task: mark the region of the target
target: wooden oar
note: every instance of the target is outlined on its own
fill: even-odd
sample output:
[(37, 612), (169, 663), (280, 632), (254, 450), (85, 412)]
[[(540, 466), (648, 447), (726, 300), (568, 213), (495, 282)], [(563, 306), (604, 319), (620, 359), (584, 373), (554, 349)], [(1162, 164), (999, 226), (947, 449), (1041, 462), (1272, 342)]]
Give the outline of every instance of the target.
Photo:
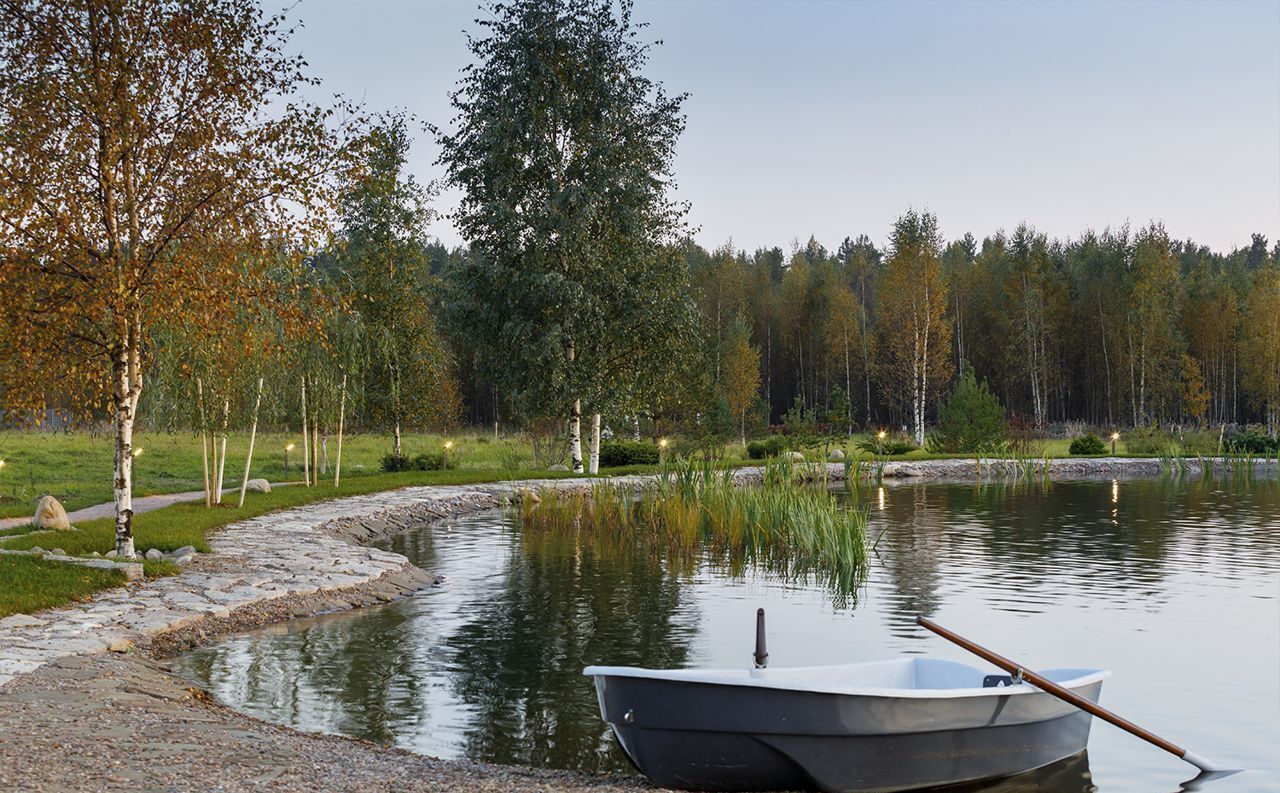
[(1222, 766), (1158, 736), (1032, 671), (969, 640), (921, 616), (917, 616), (916, 623), (925, 628), (1014, 675), (1018, 676), (1040, 689), (1072, 705), (1112, 724), (1176, 756), (1206, 772), (1222, 775), (1237, 773), (1243, 769)]

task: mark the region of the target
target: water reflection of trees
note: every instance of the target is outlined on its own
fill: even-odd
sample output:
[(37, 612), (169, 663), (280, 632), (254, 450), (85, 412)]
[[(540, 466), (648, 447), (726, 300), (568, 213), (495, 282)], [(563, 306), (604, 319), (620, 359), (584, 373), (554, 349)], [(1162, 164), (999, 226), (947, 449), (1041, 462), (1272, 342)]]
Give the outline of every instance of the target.
[[(999, 577), (999, 583), (984, 585), (988, 597), (1014, 591), (1030, 605), (1062, 595), (1067, 590), (1122, 602), (1143, 598), (1157, 605), (1168, 599), (1167, 581), (1174, 572), (1197, 569), (1210, 559), (1229, 560), (1228, 564), (1276, 567), (1275, 552), (1280, 545), (1280, 487), (1275, 480), (1132, 480), (1078, 482), (1000, 481), (967, 485), (914, 484), (886, 487), (884, 494), (871, 489), (862, 496), (872, 513), (869, 537), (882, 533), (878, 554), (891, 582), (895, 625), (904, 616), (932, 613), (940, 603), (939, 587), (947, 580), (966, 581), (984, 569)], [(902, 636), (915, 633), (904, 627)]]
[(457, 671), (453, 686), (459, 697), (477, 710), (467, 734), (467, 753), (472, 759), (553, 767), (622, 768), (627, 762), (606, 737), (592, 681), (580, 675), (583, 667), (592, 664), (674, 667), (684, 666), (696, 625), (679, 623), (680, 583), (664, 565), (644, 555), (610, 553), (587, 544), (568, 542), (554, 535), (528, 536), (511, 561), (501, 592), (483, 606), (450, 640)]

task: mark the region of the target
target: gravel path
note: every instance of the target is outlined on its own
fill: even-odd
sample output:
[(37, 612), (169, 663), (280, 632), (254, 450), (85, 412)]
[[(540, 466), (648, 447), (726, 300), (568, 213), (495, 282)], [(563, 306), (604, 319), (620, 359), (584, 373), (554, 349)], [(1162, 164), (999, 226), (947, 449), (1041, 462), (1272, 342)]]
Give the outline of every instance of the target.
[(134, 656), (105, 653), (65, 657), (0, 688), (0, 791), (190, 791), (437, 791), (486, 791), (626, 793), (657, 790), (635, 777), (608, 777), (434, 759), (374, 744), (335, 736), (305, 734), (256, 720), (211, 702), (203, 692), (168, 674), (158, 663)]

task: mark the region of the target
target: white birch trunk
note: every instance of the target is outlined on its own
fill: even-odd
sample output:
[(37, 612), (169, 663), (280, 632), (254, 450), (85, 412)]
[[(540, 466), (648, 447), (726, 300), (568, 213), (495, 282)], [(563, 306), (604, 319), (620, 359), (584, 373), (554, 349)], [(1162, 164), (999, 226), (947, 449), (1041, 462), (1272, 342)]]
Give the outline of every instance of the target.
[(601, 436), (601, 414), (595, 412), (592, 416), (592, 432), (590, 444), (590, 458), (589, 473), (594, 475), (599, 473), (600, 446)]
[(230, 404), (228, 397), (224, 402), (224, 412), (222, 428), (220, 449), (214, 496), (214, 504), (221, 504), (221, 501), (225, 469), (225, 458), (228, 439), (229, 417)]
[[(581, 399), (575, 399), (572, 404), (568, 430), (572, 469), (576, 473), (583, 473), (584, 469), (581, 439)], [(567, 349), (567, 362), (572, 366), (576, 357), (576, 350), (573, 342), (569, 342)]]
[(337, 441), (337, 449), (335, 463), (335, 468), (334, 485), (335, 489), (339, 486), (344, 428), (345, 408), (345, 394), (347, 378), (344, 373), (341, 386), (340, 407)]
[(256, 437), (256, 431), (263, 387), (263, 378), (260, 377), (258, 385), (257, 394), (251, 422), (251, 431), (240, 491), (238, 508), (243, 508), (251, 466)]
[(399, 421), (397, 419), (394, 424), (393, 435), (393, 453), (395, 457), (399, 458), (402, 452), (401, 433), (401, 429)]
[(306, 395), (306, 382), (304, 377), (302, 382), (301, 389), (302, 431), (303, 444), (304, 482), (308, 488), (312, 485), (310, 470), (309, 435), (309, 428), (307, 416)]
[(127, 349), (121, 349), (115, 362), (114, 383), (115, 454), (114, 459), (115, 549), (119, 557), (132, 558), (136, 557), (132, 532), (132, 468), (133, 458), (132, 439), (135, 415), (135, 400), (130, 397), (130, 370)]
[(575, 473), (584, 473), (584, 465), (581, 440), (581, 400), (574, 400), (572, 406), (568, 429), (572, 468)]

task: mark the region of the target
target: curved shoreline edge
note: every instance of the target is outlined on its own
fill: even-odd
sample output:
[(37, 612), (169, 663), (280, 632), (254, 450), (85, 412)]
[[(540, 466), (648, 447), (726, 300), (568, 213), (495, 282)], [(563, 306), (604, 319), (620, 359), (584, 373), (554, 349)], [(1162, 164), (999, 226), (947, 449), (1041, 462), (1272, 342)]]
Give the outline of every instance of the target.
[[(209, 534), (211, 553), (202, 555), (179, 574), (103, 591), (87, 601), (31, 614), (16, 614), (0, 619), (0, 688), (17, 676), (69, 655), (139, 647), (158, 657), (210, 637), (289, 618), (342, 610), (397, 599), (434, 583), (429, 576), (400, 555), (367, 547), (368, 543), (428, 522), (498, 507), (527, 490), (585, 490), (600, 479), (570, 478), (508, 481), (474, 485), (419, 486), (317, 502), (232, 523)], [(1043, 477), (1045, 461), (948, 459), (920, 461), (886, 461), (879, 474), (886, 480), (975, 480), (979, 475), (992, 481), (1024, 473)], [(1160, 475), (1164, 464), (1159, 458), (1049, 458), (1047, 475), (1052, 479)], [(812, 476), (841, 482), (847, 473), (843, 463), (803, 463)], [(755, 466), (737, 469), (734, 482), (744, 485), (759, 483), (764, 468)], [(642, 488), (654, 475), (610, 477), (613, 484)], [(1200, 475), (1201, 461), (1187, 459), (1186, 475)], [(862, 476), (874, 475), (877, 464), (862, 464)]]
[[(0, 619), (0, 719), (10, 740), (0, 742), (0, 789), (105, 789), (131, 781), (179, 788), (198, 786), (213, 773), (223, 789), (256, 789), (269, 783), (273, 789), (498, 790), (653, 790), (636, 779), (439, 760), (339, 736), (304, 733), (252, 718), (215, 703), (154, 661), (221, 635), (289, 619), (391, 601), (433, 584), (433, 578), (401, 556), (365, 544), (429, 522), (496, 508), (530, 490), (587, 490), (596, 479), (517, 480), (467, 486), (421, 486), (312, 503), (228, 525), (209, 534), (210, 550), (174, 577), (153, 579), (102, 592), (83, 603)], [(1056, 479), (1159, 475), (1162, 461), (1152, 458), (1049, 459), (1048, 477)], [(887, 462), (880, 474), (887, 480), (975, 480), (974, 459)], [(1024, 470), (1016, 461), (984, 461), (984, 475), (996, 482)], [(844, 464), (806, 464), (811, 475), (843, 480)], [(738, 469), (734, 480), (745, 486), (760, 480), (761, 467)], [(612, 483), (642, 489), (651, 476), (613, 477)], [(103, 760), (137, 753), (138, 761)], [(142, 778), (129, 777), (139, 764), (146, 773)], [(143, 750), (134, 746), (146, 734)], [(1044, 461), (1034, 461), (1037, 476)]]

